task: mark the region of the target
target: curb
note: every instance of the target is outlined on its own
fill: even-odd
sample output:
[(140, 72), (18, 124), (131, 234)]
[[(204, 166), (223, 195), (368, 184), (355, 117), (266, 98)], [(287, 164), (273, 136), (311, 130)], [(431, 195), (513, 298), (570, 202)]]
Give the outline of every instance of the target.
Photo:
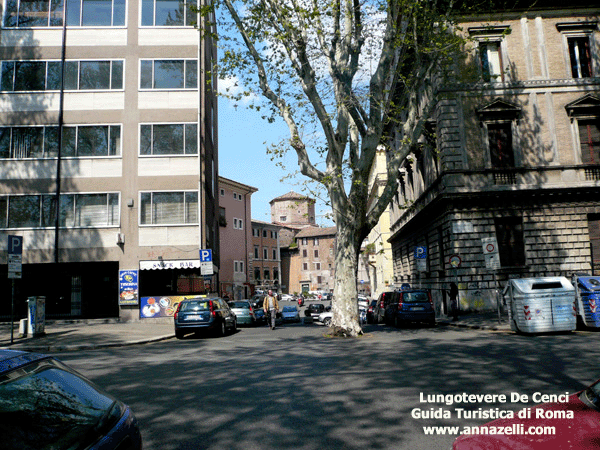
[(477, 330), (494, 331), (505, 331), (509, 330), (509, 326), (501, 324), (495, 325), (481, 325), (464, 323), (454, 322), (438, 321), (437, 325), (451, 326), (452, 327), (473, 329)]
[(86, 350), (92, 350), (104, 348), (127, 347), (125, 346), (141, 345), (171, 339), (175, 337), (173, 333), (172, 335), (167, 335), (150, 338), (131, 341), (102, 344), (87, 344), (65, 345), (42, 345), (38, 346), (32, 345), (33, 346), (24, 345), (17, 348), (13, 346), (4, 347), (0, 347), (0, 349), (25, 351), (34, 352), (50, 353), (67, 352)]

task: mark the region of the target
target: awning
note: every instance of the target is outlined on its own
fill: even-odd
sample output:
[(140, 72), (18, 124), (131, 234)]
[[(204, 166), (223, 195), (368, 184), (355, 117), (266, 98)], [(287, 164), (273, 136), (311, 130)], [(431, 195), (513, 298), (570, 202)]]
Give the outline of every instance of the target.
[(174, 269), (187, 269), (200, 268), (200, 259), (196, 260), (160, 260), (144, 261), (140, 261), (140, 270), (151, 270)]

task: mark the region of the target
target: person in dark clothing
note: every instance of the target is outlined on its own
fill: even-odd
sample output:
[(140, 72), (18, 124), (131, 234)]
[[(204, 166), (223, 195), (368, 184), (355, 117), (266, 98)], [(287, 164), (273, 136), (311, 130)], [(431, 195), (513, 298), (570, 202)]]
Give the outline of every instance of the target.
[(448, 291), (450, 299), (450, 304), (453, 318), (453, 322), (454, 321), (458, 320), (458, 296), (459, 292), (458, 287), (455, 282), (451, 282), (450, 285), (450, 290)]

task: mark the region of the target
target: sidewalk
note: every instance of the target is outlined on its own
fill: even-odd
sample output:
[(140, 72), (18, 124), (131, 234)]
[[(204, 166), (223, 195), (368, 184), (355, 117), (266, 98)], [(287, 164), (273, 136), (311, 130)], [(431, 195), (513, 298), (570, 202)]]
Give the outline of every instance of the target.
[(45, 324), (45, 335), (35, 337), (19, 338), (19, 324), (15, 322), (13, 334), (13, 345), (10, 345), (11, 332), (9, 323), (0, 323), (0, 348), (7, 348), (19, 350), (42, 352), (59, 352), (143, 344), (167, 339), (174, 338), (174, 331), (172, 322), (121, 322), (117, 319), (97, 319), (95, 320), (80, 320), (50, 321)]
[[(117, 319), (98, 319), (94, 320), (78, 320), (50, 321), (45, 324), (45, 335), (35, 337), (19, 338), (19, 325), (15, 322), (13, 334), (13, 345), (10, 345), (10, 323), (0, 323), (0, 348), (6, 348), (47, 353), (84, 350), (112, 347), (119, 347), (131, 345), (137, 345), (174, 338), (174, 331), (172, 322), (143, 321), (135, 322), (121, 322)], [(438, 326), (445, 326), (496, 331), (511, 330), (505, 316), (500, 324), (497, 313), (463, 314), (457, 322), (443, 316), (437, 319)]]

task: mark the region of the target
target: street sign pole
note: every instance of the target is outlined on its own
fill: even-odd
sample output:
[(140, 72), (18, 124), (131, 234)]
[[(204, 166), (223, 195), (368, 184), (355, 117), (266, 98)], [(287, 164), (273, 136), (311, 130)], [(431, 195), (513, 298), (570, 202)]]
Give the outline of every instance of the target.
[(22, 275), (22, 260), (23, 240), (22, 236), (18, 236), (8, 235), (8, 276), (11, 280), (11, 316), (10, 320), (11, 326), (11, 341), (10, 339), (11, 346), (14, 342), (14, 310), (15, 288), (15, 279), (19, 278), (20, 279)]

